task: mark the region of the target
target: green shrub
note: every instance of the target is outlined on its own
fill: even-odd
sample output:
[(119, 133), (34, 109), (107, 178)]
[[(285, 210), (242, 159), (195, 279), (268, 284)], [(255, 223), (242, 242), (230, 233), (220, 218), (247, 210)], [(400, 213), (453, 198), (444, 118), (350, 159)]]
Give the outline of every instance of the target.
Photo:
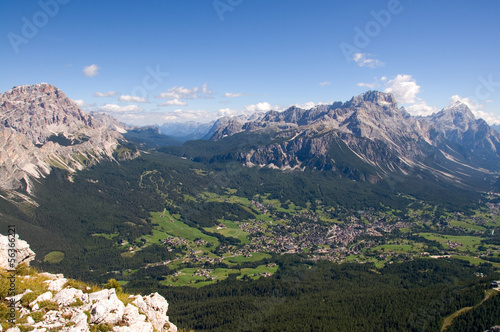
[(41, 309), (45, 309), (46, 311), (55, 310), (59, 310), (59, 307), (57, 303), (49, 300), (44, 301), (38, 302), (39, 308)]
[(123, 292), (122, 288), (118, 281), (115, 279), (109, 279), (106, 285), (104, 286), (108, 289), (115, 288), (116, 292)]

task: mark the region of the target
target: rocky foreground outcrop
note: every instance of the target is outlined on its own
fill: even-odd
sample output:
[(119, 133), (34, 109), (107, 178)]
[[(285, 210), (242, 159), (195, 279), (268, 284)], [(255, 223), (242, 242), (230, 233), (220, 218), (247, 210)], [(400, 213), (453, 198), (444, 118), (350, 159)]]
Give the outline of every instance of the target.
[[(27, 273), (27, 264), (35, 256), (24, 241), (17, 239), (15, 248), (17, 252), (16, 262), (24, 262), (14, 272), (5, 270), (4, 258), (8, 256), (8, 246), (3, 246), (9, 241), (6, 236), (0, 235), (0, 264), (3, 264), (0, 273), (1, 305), (3, 311), (7, 305), (7, 313), (2, 313), (0, 320), (0, 331), (5, 330), (9, 332), (28, 331), (43, 332), (54, 331), (77, 332), (91, 331), (140, 332), (177, 332), (177, 327), (170, 322), (167, 314), (168, 304), (164, 297), (156, 293), (145, 296), (139, 295), (129, 295), (118, 292), (113, 288), (100, 290), (81, 282), (66, 279), (62, 274), (38, 273)], [(15, 307), (16, 317), (9, 322), (8, 312), (10, 307)], [(9, 285), (15, 278), (15, 286), (14, 296), (9, 290)]]

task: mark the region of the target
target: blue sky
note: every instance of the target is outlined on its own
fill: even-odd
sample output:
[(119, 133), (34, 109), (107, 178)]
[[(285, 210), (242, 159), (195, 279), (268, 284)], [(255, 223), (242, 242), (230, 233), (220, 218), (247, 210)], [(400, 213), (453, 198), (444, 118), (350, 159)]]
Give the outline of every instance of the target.
[(103, 111), (131, 124), (157, 124), (192, 120), (205, 122), (223, 115), (247, 114), (272, 109), (284, 109), (294, 104), (304, 107), (336, 101), (345, 101), (369, 89), (393, 92), (400, 104), (414, 114), (430, 114), (458, 100), (468, 103), (476, 114), (491, 123), (500, 122), (500, 19), (500, 2), (387, 0), (383, 1), (214, 0), (104, 1), (82, 0), (46, 0), (34, 1), (4, 0), (0, 3), (0, 92), (18, 85), (47, 82), (56, 86), (88, 111)]

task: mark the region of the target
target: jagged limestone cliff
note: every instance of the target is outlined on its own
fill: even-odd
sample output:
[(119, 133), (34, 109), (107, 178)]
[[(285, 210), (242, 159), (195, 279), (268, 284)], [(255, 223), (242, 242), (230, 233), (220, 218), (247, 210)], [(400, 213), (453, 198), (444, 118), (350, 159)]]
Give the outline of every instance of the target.
[(52, 167), (61, 168), (73, 172), (95, 163), (104, 158), (112, 159), (123, 129), (115, 126), (111, 128), (104, 121), (84, 112), (69, 98), (60, 90), (49, 84), (43, 83), (30, 86), (26, 85), (15, 87), (0, 96), (0, 189), (25, 189), (29, 194), (32, 190), (33, 182), (50, 173)]

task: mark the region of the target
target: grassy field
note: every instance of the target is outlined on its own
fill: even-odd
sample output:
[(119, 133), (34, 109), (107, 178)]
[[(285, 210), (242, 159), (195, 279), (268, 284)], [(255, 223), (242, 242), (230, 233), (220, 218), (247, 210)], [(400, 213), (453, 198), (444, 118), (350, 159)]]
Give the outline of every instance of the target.
[(446, 235), (430, 233), (420, 233), (419, 235), (429, 240), (438, 241), (446, 246), (448, 242), (457, 243), (463, 244), (457, 248), (457, 250), (462, 251), (475, 250), (481, 243), (482, 238), (473, 236), (458, 236)]
[(475, 224), (471, 222), (468, 223), (468, 222), (453, 220), (448, 223), (455, 227), (459, 227), (470, 230), (481, 231), (485, 231), (486, 229), (485, 227), (478, 225)]
[(372, 250), (379, 250), (388, 252), (401, 253), (406, 253), (410, 252), (414, 250), (414, 246), (410, 244), (383, 244), (385, 245), (380, 245), (372, 248)]
[(241, 256), (227, 257), (222, 260), (226, 263), (239, 264), (245, 262), (254, 262), (262, 260), (271, 257), (271, 255), (264, 253), (252, 253), (252, 257), (247, 257)]
[(220, 229), (219, 230), (217, 226), (206, 228), (204, 229), (210, 232), (217, 233), (218, 233), (226, 237), (231, 237), (239, 239), (241, 243), (246, 244), (250, 243), (250, 240), (246, 237), (250, 234), (240, 229), (238, 224), (232, 221), (226, 220), (219, 220), (220, 224), (223, 224), (225, 228)]
[(464, 260), (469, 262), (474, 265), (478, 265), (484, 263), (488, 263), (493, 265), (494, 267), (499, 268), (500, 268), (500, 263), (492, 262), (487, 261), (477, 257), (466, 256), (462, 255), (453, 255), (450, 257), (454, 258)]
[(49, 263), (55, 264), (60, 262), (65, 258), (65, 254), (63, 252), (57, 251), (53, 251), (44, 256), (44, 262)]
[(210, 271), (208, 280), (205, 276), (195, 275), (197, 272), (203, 270), (200, 268), (185, 268), (178, 271), (178, 275), (174, 276), (168, 276), (166, 280), (162, 281), (162, 284), (174, 286), (187, 286), (199, 288), (200, 287), (217, 282), (217, 280), (223, 280), (229, 277), (230, 274), (239, 274), (237, 278), (241, 278), (246, 275), (253, 279), (258, 279), (262, 273), (275, 273), (279, 266), (271, 266), (261, 265), (255, 268), (234, 269), (222, 268), (217, 268)]
[(349, 255), (351, 256), (347, 256), (345, 260), (347, 262), (367, 262), (374, 263), (375, 267), (380, 268), (381, 268), (385, 265), (385, 261), (381, 261), (374, 257), (368, 258), (366, 256), (362, 255)]
[(202, 233), (199, 229), (191, 227), (178, 220), (167, 211), (162, 212), (155, 212), (151, 213), (153, 223), (159, 226), (154, 226), (153, 235), (147, 235), (143, 237), (149, 242), (156, 243), (160, 240), (172, 236), (181, 238), (192, 241), (198, 238), (211, 243), (216, 247), (219, 243), (217, 238)]
[(113, 240), (114, 238), (115, 237), (119, 235), (118, 233), (109, 234), (103, 233), (95, 233), (91, 235), (94, 237), (98, 236), (103, 237), (109, 240)]

